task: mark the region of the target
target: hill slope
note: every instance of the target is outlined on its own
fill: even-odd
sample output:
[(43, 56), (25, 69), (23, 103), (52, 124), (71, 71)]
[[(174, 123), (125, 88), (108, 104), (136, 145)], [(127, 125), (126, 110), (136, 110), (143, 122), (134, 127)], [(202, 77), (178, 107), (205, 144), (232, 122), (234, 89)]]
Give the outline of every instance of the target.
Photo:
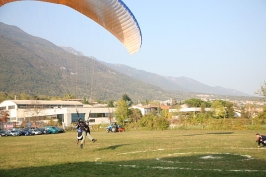
[(87, 57), (74, 55), (57, 46), (46, 40), (27, 34), (15, 26), (11, 26), (0, 23), (0, 63), (1, 67), (0, 74), (0, 80), (1, 86), (0, 91), (20, 93), (23, 92), (30, 94), (58, 95), (73, 94), (80, 98), (83, 97), (102, 100), (117, 99), (121, 98), (124, 93), (126, 93), (134, 100), (140, 100), (167, 99), (173, 97), (175, 94), (162, 89), (137, 80), (133, 78), (126, 76), (107, 67), (94, 59)]
[(240, 96), (250, 96), (247, 94), (233, 89), (229, 89), (218, 86), (216, 87), (212, 87), (187, 77), (179, 77), (161, 76), (157, 74), (151, 73), (133, 68), (132, 68), (128, 66), (116, 64), (104, 63), (104, 64), (113, 69), (126, 75), (131, 77), (161, 88), (167, 90), (173, 91), (192, 92), (196, 93), (215, 94), (219, 95)]
[(48, 41), (28, 34), (16, 27), (4, 24), (0, 22), (0, 64), (1, 68), (0, 73), (0, 91), (9, 92), (20, 93), (24, 92), (33, 95), (40, 95), (40, 94), (53, 96), (58, 95), (62, 96), (68, 94), (75, 95), (79, 98), (84, 97), (99, 100), (118, 100), (125, 92), (135, 101), (155, 100), (158, 99), (162, 100), (172, 98), (185, 99), (193, 97), (200, 93), (239, 96), (246, 96), (248, 95), (231, 89), (227, 89), (220, 87), (211, 87), (189, 78), (185, 77), (170, 77), (162, 76), (133, 68), (123, 65), (117, 65), (101, 62), (93, 58), (84, 56), (83, 54), (70, 47), (59, 47)]

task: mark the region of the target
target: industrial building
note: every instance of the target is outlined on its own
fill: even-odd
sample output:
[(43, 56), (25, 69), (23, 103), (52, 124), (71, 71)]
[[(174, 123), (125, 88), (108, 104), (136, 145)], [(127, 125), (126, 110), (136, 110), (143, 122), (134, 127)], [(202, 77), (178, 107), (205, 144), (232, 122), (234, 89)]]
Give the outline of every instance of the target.
[(80, 118), (84, 120), (90, 120), (90, 125), (101, 124), (108, 124), (112, 121), (115, 121), (114, 113), (116, 108), (109, 108), (101, 105), (97, 105), (93, 106), (84, 104), (78, 101), (60, 101), (62, 100), (55, 101), (33, 100), (4, 100), (0, 105), (0, 111), (7, 111), (9, 115), (8, 123), (13, 125), (20, 126), (24, 120), (24, 122), (32, 122), (32, 120), (36, 120), (44, 122), (50, 119), (54, 119), (56, 121), (62, 122), (62, 127), (70, 127)]

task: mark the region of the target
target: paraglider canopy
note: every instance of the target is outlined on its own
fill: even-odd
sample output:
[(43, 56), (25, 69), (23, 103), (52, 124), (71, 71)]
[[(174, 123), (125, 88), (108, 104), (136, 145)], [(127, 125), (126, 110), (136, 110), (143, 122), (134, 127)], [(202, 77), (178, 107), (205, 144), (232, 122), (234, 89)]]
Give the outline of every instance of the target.
[[(88, 17), (103, 27), (115, 36), (127, 49), (130, 54), (133, 54), (139, 50), (142, 44), (142, 36), (140, 28), (137, 21), (134, 16), (130, 9), (126, 6), (122, 0), (29, 0), (32, 1), (48, 2), (52, 3), (65, 5), (72, 8)], [(19, 1), (24, 1), (22, 0), (0, 0), (0, 6), (10, 2)]]

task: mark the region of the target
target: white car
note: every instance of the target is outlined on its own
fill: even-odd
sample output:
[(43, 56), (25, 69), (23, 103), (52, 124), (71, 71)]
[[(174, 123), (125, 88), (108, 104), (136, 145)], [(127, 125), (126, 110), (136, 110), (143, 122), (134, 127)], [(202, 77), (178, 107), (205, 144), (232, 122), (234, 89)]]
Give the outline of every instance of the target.
[(6, 132), (13, 136), (19, 136), (20, 135), (18, 131), (13, 130), (9, 130)]
[(41, 131), (36, 129), (33, 129), (31, 130), (33, 134), (38, 135), (42, 134), (42, 132)]

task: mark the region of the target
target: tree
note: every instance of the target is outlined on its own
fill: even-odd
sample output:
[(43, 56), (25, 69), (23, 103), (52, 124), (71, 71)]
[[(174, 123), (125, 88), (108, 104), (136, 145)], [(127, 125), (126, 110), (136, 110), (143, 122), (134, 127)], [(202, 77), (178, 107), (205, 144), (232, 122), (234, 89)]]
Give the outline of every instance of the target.
[(156, 129), (160, 130), (164, 130), (168, 128), (170, 124), (168, 120), (166, 119), (168, 118), (163, 117), (159, 117), (156, 115), (152, 113), (151, 113), (144, 115), (142, 119), (141, 119), (139, 123), (141, 127), (145, 127), (151, 130)]
[[(160, 112), (160, 117), (162, 117), (168, 119), (172, 117), (172, 114), (169, 113), (168, 109), (162, 109)], [(160, 108), (159, 107), (159, 109), (160, 109)]]
[(133, 103), (132, 101), (127, 94), (125, 94), (122, 96), (122, 100), (124, 100), (127, 104), (129, 108)]
[(145, 127), (151, 130), (154, 129), (155, 125), (156, 116), (154, 114), (150, 113), (145, 115), (144, 115), (142, 119), (140, 121), (140, 125), (141, 127)]
[(200, 108), (201, 106), (201, 112), (204, 113), (205, 113), (206, 104), (204, 103), (205, 102), (201, 103)]
[(6, 123), (8, 119), (9, 114), (8, 111), (9, 110), (4, 110), (6, 111), (1, 111), (0, 122)]
[(71, 99), (75, 99), (75, 96), (71, 94), (67, 94), (63, 96), (65, 97), (62, 99), (66, 100)]
[(218, 118), (225, 118), (226, 112), (226, 111), (220, 100), (215, 100), (212, 104), (211, 108), (213, 115), (213, 117)]
[[(228, 101), (220, 100), (216, 100), (211, 104), (215, 104), (210, 107), (212, 108), (217, 107), (216, 111), (216, 115), (213, 116), (217, 118), (219, 118), (217, 117), (226, 118), (233, 118), (235, 114), (234, 107), (233, 103)], [(220, 115), (217, 115), (218, 114)]]
[(6, 99), (11, 100), (15, 99), (16, 95), (14, 93), (10, 93), (8, 94)]
[(200, 99), (194, 98), (190, 98), (192, 99), (185, 100), (184, 103), (189, 107), (200, 107), (200, 106), (203, 101)]
[(127, 119), (129, 115), (129, 111), (128, 106), (125, 100), (122, 99), (118, 101), (117, 104), (116, 110), (115, 112), (116, 120), (119, 122), (117, 123), (122, 123), (124, 125), (125, 120)]
[(149, 105), (150, 103), (150, 101), (146, 99), (146, 100), (138, 102), (141, 104), (144, 105)]
[(83, 97), (82, 103), (85, 104), (89, 104), (89, 100), (88, 102), (87, 98)]
[(255, 112), (255, 106), (252, 104), (249, 103), (247, 104), (243, 107), (242, 107), (241, 111), (242, 117), (250, 119), (251, 117), (252, 119)]
[(110, 123), (113, 122), (113, 111), (112, 113), (108, 107), (108, 118)]
[(197, 120), (197, 124), (198, 122), (202, 127), (203, 130), (207, 125), (208, 124), (208, 120), (209, 114), (206, 112), (198, 114), (197, 114), (195, 119)]
[(114, 107), (114, 101), (113, 100), (109, 100), (107, 106), (110, 107)]
[(166, 119), (168, 118), (163, 117), (159, 117), (157, 118), (156, 119), (156, 129), (161, 130), (166, 130), (169, 126), (170, 124), (168, 120)]
[(266, 122), (266, 105), (263, 109), (263, 111), (258, 114), (257, 117), (259, 119), (263, 120), (265, 124)]
[(6, 101), (7, 93), (3, 92), (0, 92), (0, 102), (4, 101), (5, 99)]
[(135, 108), (132, 108), (130, 112), (130, 115), (129, 116), (132, 122), (136, 123), (142, 118), (142, 114), (140, 110)]
[(201, 106), (204, 102), (206, 107), (210, 107), (211, 105), (211, 103), (203, 101), (203, 100), (196, 98), (193, 98), (186, 100), (183, 102), (189, 106), (187, 107), (201, 107)]
[(266, 81), (264, 81), (264, 84), (260, 86), (260, 90), (256, 91), (255, 94), (256, 94), (263, 97), (264, 100), (266, 96)]
[(19, 96), (21, 100), (26, 100), (30, 99), (30, 96), (25, 93), (21, 93)]
[(230, 118), (234, 118), (235, 115), (234, 106), (232, 102), (226, 101), (225, 106), (224, 104), (226, 112), (226, 117)]
[(31, 107), (25, 110), (25, 114), (30, 118), (32, 119), (28, 121), (30, 122), (33, 121), (36, 128), (37, 124), (37, 122), (39, 119), (40, 114), (43, 110), (39, 100), (32, 100), (31, 103)]

